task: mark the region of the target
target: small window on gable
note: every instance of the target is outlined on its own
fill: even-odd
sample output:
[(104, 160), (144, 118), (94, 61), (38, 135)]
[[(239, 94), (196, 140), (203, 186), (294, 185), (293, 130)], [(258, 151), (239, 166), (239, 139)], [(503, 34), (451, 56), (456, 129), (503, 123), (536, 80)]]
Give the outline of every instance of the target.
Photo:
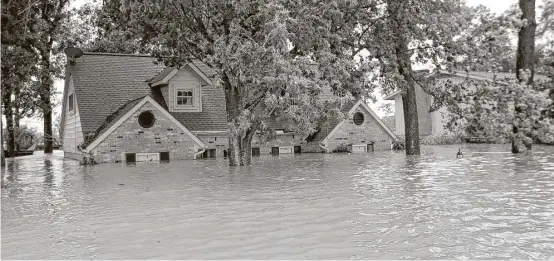
[(192, 89), (177, 89), (176, 94), (176, 103), (177, 107), (193, 107), (194, 105), (194, 93)]
[(68, 106), (69, 112), (72, 112), (74, 109), (74, 95), (72, 94), (70, 94), (68, 98)]
[(356, 112), (354, 115), (353, 120), (356, 125), (360, 125), (364, 123), (364, 117), (363, 113), (359, 112)]

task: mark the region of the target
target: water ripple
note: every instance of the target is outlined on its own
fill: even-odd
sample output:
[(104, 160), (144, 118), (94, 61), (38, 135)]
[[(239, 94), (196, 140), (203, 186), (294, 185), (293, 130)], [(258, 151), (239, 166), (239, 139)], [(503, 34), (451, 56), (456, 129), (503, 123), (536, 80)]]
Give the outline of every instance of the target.
[(554, 148), (536, 146), (532, 155), (511, 155), (505, 146), (471, 146), (463, 147), (465, 158), (457, 160), (454, 156), (459, 147), (424, 147), (421, 157), (407, 157), (401, 152), (384, 152), (355, 155), (306, 154), (287, 157), (255, 157), (253, 167), (229, 168), (224, 160), (186, 161), (163, 164), (108, 164), (85, 167), (62, 157), (59, 153), (10, 159), (2, 177), (2, 245), (1, 258), (6, 259), (337, 259), (548, 259), (554, 258)]

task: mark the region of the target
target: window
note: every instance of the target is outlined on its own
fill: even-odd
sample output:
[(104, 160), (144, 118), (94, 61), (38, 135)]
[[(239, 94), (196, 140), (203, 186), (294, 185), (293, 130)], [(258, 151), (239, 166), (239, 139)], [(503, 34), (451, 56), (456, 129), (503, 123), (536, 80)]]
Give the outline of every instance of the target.
[(359, 112), (356, 112), (354, 115), (353, 120), (356, 125), (360, 125), (364, 123), (364, 117), (363, 113)]
[(126, 153), (126, 162), (128, 163), (132, 163), (136, 162), (136, 154), (134, 153)]
[(201, 86), (198, 84), (190, 82), (181, 82), (183, 83), (170, 84), (170, 96), (169, 100), (170, 106), (170, 111), (177, 112), (202, 112), (202, 101)]
[(69, 112), (72, 112), (74, 109), (74, 95), (72, 94), (70, 94), (68, 98), (68, 104)]
[(159, 155), (160, 161), (168, 162), (169, 160), (169, 152), (160, 152), (160, 157)]
[(203, 154), (202, 157), (203, 158), (216, 158), (217, 151), (215, 150), (217, 149), (206, 149)]
[(178, 107), (193, 106), (194, 106), (194, 103), (193, 90), (187, 90), (181, 89), (177, 91), (176, 96), (176, 103)]
[(155, 118), (151, 111), (145, 111), (139, 114), (138, 120), (139, 124), (144, 128), (149, 128), (153, 126), (155, 122)]

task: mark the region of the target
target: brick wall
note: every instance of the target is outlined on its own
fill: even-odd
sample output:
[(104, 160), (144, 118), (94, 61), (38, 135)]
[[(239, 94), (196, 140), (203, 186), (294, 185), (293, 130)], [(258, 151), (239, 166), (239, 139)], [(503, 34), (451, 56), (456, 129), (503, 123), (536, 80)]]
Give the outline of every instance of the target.
[[(94, 149), (94, 156), (97, 163), (108, 162), (125, 161), (125, 153), (162, 152), (169, 151), (170, 160), (174, 160), (193, 159), (195, 154), (200, 147), (187, 133), (185, 133), (151, 104), (147, 102)], [(155, 124), (149, 128), (144, 128), (139, 125), (138, 121), (138, 117), (140, 113), (149, 109), (155, 116)]]
[(390, 150), (392, 138), (390, 136), (385, 130), (370, 114), (370, 113), (361, 106), (356, 109), (356, 112), (360, 112), (364, 114), (364, 123), (360, 125), (356, 125), (353, 120), (354, 113), (350, 114), (348, 120), (340, 126), (338, 130), (327, 140), (327, 147), (331, 152), (342, 144), (346, 145), (353, 144), (355, 145), (360, 144), (365, 144), (375, 141), (374, 147), (375, 151), (382, 150)]
[(216, 149), (216, 157), (223, 157), (224, 155), (224, 150), (228, 150), (229, 144), (228, 134), (224, 134), (213, 135), (205, 134), (198, 134), (197, 137), (203, 141), (209, 149)]
[(260, 154), (271, 154), (271, 147), (288, 147), (301, 146), (300, 142), (301, 142), (299, 135), (287, 134), (277, 135), (274, 139), (262, 141), (261, 137), (256, 135), (253, 139), (251, 144), (252, 148), (260, 148)]

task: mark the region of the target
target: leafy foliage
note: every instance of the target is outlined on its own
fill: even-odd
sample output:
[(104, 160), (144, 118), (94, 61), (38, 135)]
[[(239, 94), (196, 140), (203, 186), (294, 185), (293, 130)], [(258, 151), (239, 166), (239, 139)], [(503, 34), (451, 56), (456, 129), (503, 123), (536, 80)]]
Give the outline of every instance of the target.
[[(190, 1), (186, 0), (140, 1), (107, 1), (101, 12), (102, 24), (101, 34), (127, 40), (158, 57), (159, 61), (169, 66), (180, 66), (192, 58), (201, 60), (217, 72), (216, 83), (225, 90), (231, 141), (230, 147), (236, 146), (238, 151), (251, 151), (247, 148), (242, 149), (256, 132), (268, 130), (269, 121), (272, 117), (285, 124), (287, 128), (300, 134), (309, 134), (315, 132), (326, 111), (319, 96), (324, 90), (331, 90), (336, 94), (343, 97), (349, 94), (358, 97), (368, 94), (372, 89), (365, 77), (368, 69), (354, 59), (350, 46), (343, 44), (342, 39), (351, 38), (358, 23), (358, 14), (374, 1), (345, 2), (341, 1), (307, 3), (281, 0), (233, 1)], [(230, 157), (233, 162), (235, 149), (231, 148)], [(245, 164), (249, 164), (247, 156)]]

